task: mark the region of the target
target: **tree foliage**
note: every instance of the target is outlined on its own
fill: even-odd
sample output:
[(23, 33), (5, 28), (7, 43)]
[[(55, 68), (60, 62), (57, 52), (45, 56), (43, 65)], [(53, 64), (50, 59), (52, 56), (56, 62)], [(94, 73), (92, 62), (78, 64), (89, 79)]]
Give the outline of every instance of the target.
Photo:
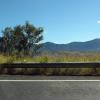
[(42, 43), (41, 42), (43, 39), (43, 34), (42, 36), (43, 29), (41, 27), (37, 28), (28, 22), (27, 22), (23, 25), (18, 25), (12, 28), (13, 27), (7, 27), (2, 31), (3, 35), (4, 36), (0, 37), (0, 52), (6, 54), (13, 55), (11, 54), (16, 54), (21, 56), (22, 55), (27, 55), (32, 56), (38, 52), (40, 47), (41, 47)]

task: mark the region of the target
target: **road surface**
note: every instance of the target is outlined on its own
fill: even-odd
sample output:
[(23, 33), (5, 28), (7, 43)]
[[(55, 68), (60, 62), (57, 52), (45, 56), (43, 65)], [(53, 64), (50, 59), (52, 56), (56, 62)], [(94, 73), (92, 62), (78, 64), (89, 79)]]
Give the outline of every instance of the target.
[[(100, 100), (100, 82), (96, 81), (92, 81), (90, 82), (84, 80), (92, 80), (100, 79), (100, 76), (30, 76), (12, 75), (1, 75), (0, 78), (0, 100)], [(20, 82), (11, 81), (9, 80), (36, 80), (34, 81), (23, 81), (25, 82), (19, 81)], [(55, 81), (57, 80), (68, 80), (70, 81)], [(79, 81), (71, 81), (70, 80), (79, 80)], [(49, 80), (47, 81), (42, 81), (43, 80)], [(53, 81), (48, 81), (50, 80), (55, 80)], [(4, 80), (8, 80), (9, 81), (4, 81)], [(37, 80), (41, 80), (41, 81), (37, 81)], [(85, 81), (80, 81), (81, 80), (83, 80)]]
[(100, 82), (69, 82), (71, 81), (67, 82), (46, 82), (40, 81), (42, 82), (38, 82), (34, 81), (36, 82), (0, 82), (0, 100), (100, 100)]

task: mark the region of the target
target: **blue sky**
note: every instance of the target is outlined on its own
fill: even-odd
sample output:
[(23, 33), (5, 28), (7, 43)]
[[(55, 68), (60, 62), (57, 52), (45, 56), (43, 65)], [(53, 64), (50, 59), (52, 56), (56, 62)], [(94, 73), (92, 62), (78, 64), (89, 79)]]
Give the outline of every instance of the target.
[(18, 24), (24, 24), (24, 22), (28, 20), (29, 21), (35, 25), (36, 27), (40, 27), (39, 26), (44, 28), (44, 42), (49, 41), (59, 43), (68, 43), (74, 41), (86, 41), (91, 40), (95, 38), (100, 38), (100, 0), (0, 0), (0, 30), (3, 30), (5, 27), (10, 26), (14, 26)]

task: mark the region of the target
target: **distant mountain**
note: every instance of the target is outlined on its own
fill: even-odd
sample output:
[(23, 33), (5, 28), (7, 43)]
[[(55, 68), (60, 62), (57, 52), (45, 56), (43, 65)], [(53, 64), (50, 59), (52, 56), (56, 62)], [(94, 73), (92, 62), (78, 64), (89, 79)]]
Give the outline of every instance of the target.
[(94, 39), (94, 40), (83, 42), (73, 42), (66, 44), (58, 44), (50, 42), (47, 42), (43, 44), (43, 46), (42, 50), (45, 51), (100, 51), (100, 39)]

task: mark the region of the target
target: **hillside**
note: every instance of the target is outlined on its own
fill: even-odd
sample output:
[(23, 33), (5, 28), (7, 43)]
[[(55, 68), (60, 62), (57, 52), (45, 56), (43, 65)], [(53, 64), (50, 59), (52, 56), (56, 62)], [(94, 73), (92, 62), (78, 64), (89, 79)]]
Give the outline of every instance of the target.
[(92, 40), (84, 42), (73, 42), (66, 44), (56, 44), (51, 42), (47, 42), (43, 44), (43, 46), (42, 50), (45, 51), (100, 51), (100, 39), (96, 39)]

